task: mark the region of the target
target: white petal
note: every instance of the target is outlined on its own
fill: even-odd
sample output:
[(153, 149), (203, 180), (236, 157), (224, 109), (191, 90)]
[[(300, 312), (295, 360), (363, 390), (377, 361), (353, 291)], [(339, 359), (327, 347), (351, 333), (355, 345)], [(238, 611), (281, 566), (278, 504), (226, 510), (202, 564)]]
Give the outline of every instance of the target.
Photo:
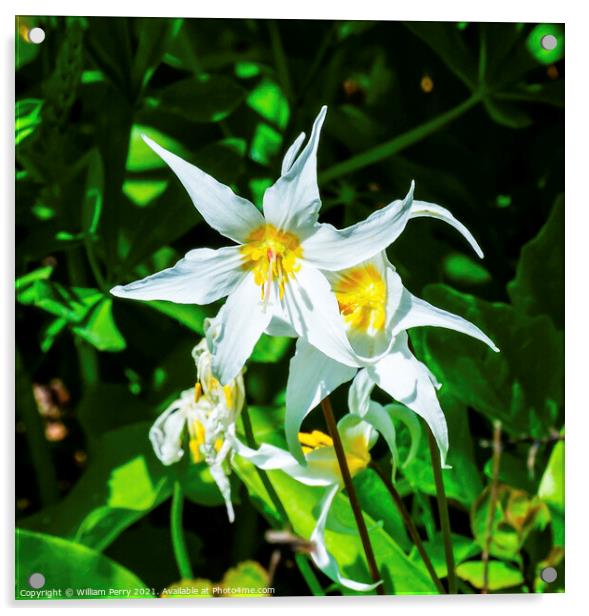
[(430, 379), (427, 368), (413, 356), (408, 347), (406, 334), (401, 334), (390, 353), (374, 365), (368, 368), (370, 375), (381, 389), (385, 391), (395, 399), (408, 407), (424, 419), (432, 431), (438, 445), (443, 467), (445, 462), (448, 449), (448, 434), (446, 420), (436, 395), (436, 391)]
[(187, 416), (180, 405), (181, 399), (175, 401), (156, 419), (149, 432), (149, 437), (156, 455), (161, 462), (165, 465), (170, 465), (180, 460), (184, 454), (181, 437), (187, 421)]
[(317, 225), (315, 233), (304, 240), (302, 244), (305, 259), (321, 269), (326, 270), (339, 270), (347, 268), (366, 260), (372, 257), (383, 250), (397, 239), (404, 229), (409, 218), (413, 200), (414, 182), (403, 200), (396, 200), (383, 208), (372, 213), (367, 219), (345, 229), (339, 230), (331, 225), (323, 224)]
[(224, 499), (228, 517), (230, 523), (234, 522), (235, 518), (235, 515), (231, 498), (231, 487), (230, 482), (222, 466), (221, 462), (210, 465), (210, 471), (212, 476)]
[(358, 371), (350, 388), (348, 394), (348, 405), (350, 412), (362, 417), (368, 412), (370, 404), (370, 397), (375, 385), (374, 381), (370, 377), (366, 369), (363, 369)]
[(302, 131), (287, 151), (283, 159), (281, 171), (281, 176), (286, 175), (292, 166), (296, 157), (305, 138), (305, 133)]
[(222, 385), (228, 384), (240, 371), (251, 354), (253, 348), (270, 321), (272, 314), (270, 309), (266, 310), (260, 300), (260, 287), (254, 283), (254, 276), (250, 273), (244, 277), (239, 285), (231, 294), (213, 321), (207, 332), (207, 340), (213, 357), (212, 362), (212, 371)]
[(449, 210), (438, 205), (422, 201), (414, 201), (411, 209), (410, 218), (425, 217), (432, 217), (443, 221), (455, 228), (460, 233), (461, 233), (471, 246), (475, 252), (480, 258), (484, 258), (484, 253), (470, 231), (459, 221), (453, 216)]
[(361, 583), (343, 577), (340, 571), (336, 560), (328, 551), (325, 542), (325, 528), (330, 509), (333, 501), (339, 490), (337, 484), (326, 491), (319, 504), (320, 513), (314, 530), (310, 538), (310, 542), (314, 544), (314, 548), (311, 553), (311, 557), (316, 566), (326, 575), (332, 580), (346, 587), (359, 592), (367, 592), (372, 590), (378, 586), (381, 582), (370, 584)]
[(239, 243), (245, 243), (250, 233), (258, 227), (264, 224), (264, 219), (262, 215), (251, 202), (234, 194), (231, 188), (219, 182), (195, 166), (163, 148), (146, 136), (142, 135), (144, 140), (171, 168), (184, 186), (197, 209), (209, 225), (225, 236)]
[(290, 324), (278, 316), (274, 315), (271, 320), (270, 323), (265, 331), (266, 335), (277, 337), (287, 337), (296, 338), (297, 334)]
[(360, 457), (365, 457), (376, 441), (378, 435), (370, 424), (357, 415), (348, 413), (338, 421), (337, 426), (341, 439), (344, 450), (346, 454), (350, 453), (355, 454)]
[(124, 286), (119, 285), (110, 290), (113, 295), (124, 298), (144, 300), (165, 300), (185, 304), (208, 304), (230, 294), (246, 273), (241, 268), (240, 247), (232, 246), (214, 250), (206, 248), (191, 251), (174, 266)]
[(301, 483), (312, 486), (325, 486), (334, 484), (333, 473), (323, 471), (313, 466), (303, 466), (288, 452), (280, 448), (264, 443), (255, 450), (248, 447), (236, 438), (234, 445), (236, 453), (253, 464), (257, 467), (264, 470), (280, 470), (284, 472)]
[(276, 305), (276, 316), (289, 323), (298, 334), (330, 358), (350, 366), (359, 366), (359, 361), (346, 336), (344, 322), (340, 313), (336, 298), (325, 276), (316, 269), (301, 260), (301, 266), (295, 277), (286, 284), (283, 303)]
[(364, 416), (364, 420), (370, 424), (385, 440), (390, 450), (393, 462), (393, 473), (399, 462), (399, 456), (396, 444), (396, 432), (394, 424), (391, 417), (386, 408), (374, 401), (369, 401), (368, 409)]
[[(317, 182), (317, 151), (320, 133), (327, 110), (324, 105), (315, 121), (309, 141), (297, 159), (292, 163), (294, 156), (300, 145), (300, 136), (287, 153), (283, 164), (283, 174), (276, 183), (265, 191), (263, 202), (263, 208), (266, 221), (278, 228), (296, 231), (300, 234), (308, 233), (316, 222), (321, 203)], [(284, 171), (288, 167), (287, 173)]]
[(393, 317), (393, 336), (412, 327), (425, 326), (435, 326), (449, 329), (466, 334), (483, 342), (496, 352), (500, 351), (490, 338), (476, 326), (462, 317), (436, 307), (413, 295), (404, 288), (403, 293), (397, 313)]
[(384, 407), (384, 409), (392, 419), (396, 419), (404, 423), (409, 430), (411, 442), (410, 449), (405, 460), (402, 464), (403, 467), (408, 466), (416, 456), (419, 449), (419, 445), (421, 438), (421, 426), (416, 414), (409, 410), (408, 408), (401, 404), (392, 403)]
[(340, 385), (352, 379), (356, 369), (342, 364), (331, 359), (312, 346), (300, 337), (297, 342), (295, 354), (290, 362), (286, 396), (286, 406), (285, 427), (287, 443), (291, 453), (304, 464), (304, 460), (298, 436), (304, 418), (328, 395)]

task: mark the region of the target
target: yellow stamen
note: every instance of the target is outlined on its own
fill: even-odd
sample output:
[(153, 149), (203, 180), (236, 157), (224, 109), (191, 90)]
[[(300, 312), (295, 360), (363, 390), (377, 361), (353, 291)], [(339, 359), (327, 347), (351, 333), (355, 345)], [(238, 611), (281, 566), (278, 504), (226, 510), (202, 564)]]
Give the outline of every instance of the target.
[(234, 389), (232, 385), (228, 384), (223, 387), (223, 389), (225, 397), (226, 404), (229, 409), (232, 409), (234, 404)]
[(189, 447), (192, 455), (193, 462), (198, 463), (203, 460), (200, 448), (205, 443), (205, 431), (204, 427), (200, 421), (196, 420), (192, 425), (191, 436), (189, 443)]
[(305, 446), (311, 450), (323, 447), (333, 447), (333, 441), (330, 436), (320, 431), (315, 430), (310, 433), (300, 432), (298, 434), (298, 438), (301, 445)]
[(334, 286), (334, 290), (342, 316), (348, 327), (373, 335), (384, 328), (386, 320), (386, 284), (382, 275), (372, 263), (368, 263), (347, 270), (342, 273)]
[(283, 298), (286, 284), (300, 269), (299, 259), (303, 256), (303, 252), (299, 238), (293, 233), (278, 230), (272, 224), (264, 224), (253, 231), (249, 236), (246, 243), (241, 247), (242, 263), (242, 268), (253, 272), (255, 282), (260, 288), (261, 297), (262, 301), (268, 301), (273, 282), (277, 282), (280, 299)]
[(198, 381), (195, 385), (194, 390), (194, 401), (196, 404), (202, 395), (202, 387), (201, 385)]

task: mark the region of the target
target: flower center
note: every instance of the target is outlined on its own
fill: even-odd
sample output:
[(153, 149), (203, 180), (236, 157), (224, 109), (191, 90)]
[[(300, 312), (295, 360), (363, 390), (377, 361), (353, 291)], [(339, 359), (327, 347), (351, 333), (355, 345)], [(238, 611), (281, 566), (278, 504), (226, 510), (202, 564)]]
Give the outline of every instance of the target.
[(372, 335), (380, 331), (384, 328), (386, 320), (386, 284), (380, 272), (371, 262), (346, 270), (340, 274), (334, 286), (334, 290), (342, 316), (348, 327)]
[(242, 268), (253, 272), (255, 283), (260, 286), (262, 300), (267, 299), (270, 293), (272, 283), (276, 282), (278, 286), (281, 300), (283, 296), (286, 283), (292, 278), (300, 268), (299, 260), (303, 253), (299, 238), (293, 233), (278, 230), (272, 224), (265, 224), (254, 230), (249, 236), (246, 243), (241, 247), (242, 263)]

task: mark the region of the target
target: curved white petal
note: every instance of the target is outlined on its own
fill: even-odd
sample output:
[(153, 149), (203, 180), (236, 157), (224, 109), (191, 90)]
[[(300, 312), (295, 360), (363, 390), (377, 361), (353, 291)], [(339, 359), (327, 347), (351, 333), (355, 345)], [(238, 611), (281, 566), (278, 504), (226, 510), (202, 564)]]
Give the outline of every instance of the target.
[(367, 422), (384, 438), (391, 453), (393, 464), (393, 474), (399, 463), (399, 456), (396, 441), (396, 430), (390, 414), (388, 413), (386, 408), (374, 401), (369, 401), (368, 409), (362, 418)]
[[(300, 136), (288, 151), (283, 163), (283, 174), (273, 185), (264, 192), (263, 207), (265, 220), (280, 229), (293, 230), (304, 236), (311, 230), (316, 222), (321, 203), (317, 182), (317, 151), (320, 133), (328, 107), (323, 106), (314, 123), (311, 135), (307, 144), (298, 157), (293, 161), (295, 155), (302, 141)], [(286, 174), (284, 171), (288, 167)]]
[(281, 174), (282, 176), (286, 175), (292, 166), (303, 142), (306, 135), (302, 131), (287, 151), (283, 159), (281, 170)]
[(395, 399), (408, 407), (423, 418), (431, 429), (439, 448), (442, 463), (444, 467), (448, 448), (448, 432), (445, 417), (438, 401), (435, 388), (430, 379), (427, 368), (413, 356), (408, 347), (406, 334), (401, 334), (388, 355), (383, 358), (375, 365), (368, 367), (369, 374), (381, 389), (385, 391)]
[(224, 470), (221, 461), (213, 464), (209, 467), (212, 476), (224, 500), (228, 517), (230, 523), (233, 523), (235, 519), (235, 515), (233, 505), (231, 499), (231, 487), (229, 479)]
[(314, 545), (311, 555), (312, 560), (319, 569), (332, 580), (350, 589), (361, 592), (367, 592), (372, 590), (378, 586), (381, 582), (369, 584), (354, 581), (344, 577), (341, 573), (336, 560), (328, 551), (325, 542), (325, 528), (330, 509), (333, 501), (339, 490), (339, 486), (336, 485), (329, 488), (325, 493), (318, 505), (320, 510), (316, 525), (310, 538), (310, 542)]
[(328, 357), (300, 337), (297, 343), (295, 353), (290, 363), (286, 395), (286, 405), (285, 428), (287, 444), (290, 451), (301, 463), (305, 463), (298, 436), (303, 421), (310, 411), (317, 406), (320, 402), (340, 385), (352, 379), (356, 369), (342, 364)]
[(192, 250), (172, 267), (126, 285), (115, 286), (110, 292), (117, 297), (144, 300), (165, 300), (185, 304), (208, 304), (230, 294), (246, 273), (241, 268), (241, 258), (238, 246), (232, 246), (213, 250), (207, 248)]
[(479, 257), (483, 259), (484, 255), (482, 250), (472, 234), (460, 221), (455, 218), (449, 210), (438, 205), (422, 201), (413, 201), (410, 214), (410, 218), (425, 217), (435, 218), (443, 221), (456, 229), (468, 242)]
[(348, 392), (348, 407), (350, 412), (363, 418), (368, 411), (370, 403), (370, 397), (375, 385), (374, 381), (370, 377), (366, 369), (360, 369), (356, 375)]
[(352, 348), (346, 336), (344, 323), (340, 313), (336, 298), (327, 280), (323, 274), (303, 260), (300, 268), (293, 279), (288, 282), (286, 286), (282, 305), (276, 304), (277, 315), (292, 326), (299, 336), (303, 337), (311, 344), (328, 356), (346, 365), (353, 366), (359, 366), (359, 360)]
[(404, 199), (394, 201), (383, 208), (374, 212), (365, 220), (346, 228), (339, 230), (329, 224), (320, 224), (316, 226), (316, 231), (302, 242), (305, 259), (319, 268), (325, 270), (339, 270), (347, 268), (366, 260), (372, 257), (383, 250), (397, 239), (404, 229), (409, 218), (413, 199), (414, 183), (412, 182), (408, 193)]
[(303, 466), (288, 452), (280, 448), (264, 443), (260, 445), (258, 449), (253, 449), (248, 447), (236, 438), (234, 443), (234, 447), (237, 454), (249, 461), (257, 467), (264, 470), (280, 470), (284, 472), (301, 483), (312, 486), (328, 486), (334, 483), (333, 472), (322, 472), (315, 466)]
[(207, 338), (212, 356), (212, 369), (213, 373), (222, 385), (228, 384), (240, 371), (251, 354), (253, 348), (270, 321), (272, 314), (270, 309), (262, 305), (260, 294), (260, 287), (256, 285), (252, 274), (247, 274), (231, 294), (212, 322), (207, 332)]
[(170, 465), (179, 461), (182, 457), (184, 453), (181, 436), (187, 421), (187, 416), (183, 409), (179, 406), (180, 400), (176, 400), (158, 417), (150, 429), (149, 433), (149, 437), (156, 455), (161, 462), (165, 465)]
[(258, 227), (264, 224), (264, 219), (262, 215), (251, 202), (234, 194), (231, 188), (219, 182), (198, 168), (165, 149), (146, 136), (142, 135), (144, 140), (171, 168), (184, 186), (197, 209), (209, 225), (225, 236), (239, 243), (245, 243), (250, 233)]
[(377, 440), (378, 435), (370, 424), (357, 415), (348, 413), (338, 421), (337, 426), (341, 439), (344, 450), (347, 454), (354, 454), (361, 458), (368, 457), (368, 452)]
[(397, 312), (393, 317), (393, 336), (412, 327), (427, 326), (442, 327), (466, 334), (483, 342), (496, 352), (500, 351), (489, 337), (476, 326), (464, 318), (434, 306), (410, 293), (407, 289), (403, 289), (403, 294)]
[(279, 337), (287, 337), (296, 338), (297, 334), (290, 324), (278, 316), (274, 315), (264, 333), (270, 336)]
[(406, 458), (400, 466), (404, 467), (408, 466), (416, 456), (419, 449), (419, 445), (421, 438), (421, 425), (415, 413), (411, 411), (405, 406), (401, 404), (392, 403), (384, 407), (385, 412), (393, 419), (397, 419), (405, 424), (409, 430), (411, 443), (409, 451)]

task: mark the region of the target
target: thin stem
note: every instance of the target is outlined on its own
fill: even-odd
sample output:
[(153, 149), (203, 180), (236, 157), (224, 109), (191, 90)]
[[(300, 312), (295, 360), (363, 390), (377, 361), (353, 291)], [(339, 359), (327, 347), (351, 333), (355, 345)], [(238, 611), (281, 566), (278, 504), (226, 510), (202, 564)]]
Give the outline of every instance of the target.
[(485, 546), (482, 554), (483, 570), (483, 586), (480, 594), (487, 594), (489, 589), (489, 564), (490, 550), (493, 534), (493, 525), (498, 493), (498, 483), (501, 453), (501, 422), (496, 420), (494, 424), (493, 443), (493, 466), (489, 508), (486, 527), (485, 540)]
[(305, 554), (299, 553), (295, 553), (295, 561), (303, 577), (314, 596), (324, 596), (326, 594), (318, 580), (312, 568), (309, 563), (308, 558)]
[(170, 521), (170, 526), (173, 550), (180, 575), (182, 580), (189, 580), (193, 579), (193, 573), (185, 541), (183, 526), (183, 503), (184, 499), (180, 482), (175, 482), (171, 506)]
[(435, 481), (440, 524), (443, 536), (446, 561), (448, 573), (448, 586), (450, 594), (456, 594), (456, 580), (455, 567), (447, 502), (441, 471), (441, 463), (439, 451), (434, 437), (429, 427), (425, 423), (428, 437), (432, 466)]
[(379, 476), (381, 480), (389, 492), (402, 517), (413, 542), (419, 553), (430, 576), (441, 595), (445, 594), (446, 590), (436, 573), (432, 563), (423, 545), (416, 526), (399, 493), (390, 479), (383, 471), (377, 463), (371, 461), (370, 466)]
[(98, 286), (101, 291), (106, 292), (107, 290), (107, 284), (105, 279), (100, 270), (94, 251), (92, 244), (92, 240), (87, 238), (84, 240), (84, 244), (89, 265), (96, 282)]
[[(262, 483), (268, 494), (271, 501), (283, 523), (283, 524), (289, 525), (288, 515), (281, 501), (268, 476), (264, 470), (255, 467), (258, 475)], [(247, 406), (245, 403), (241, 413), (247, 445), (253, 449), (257, 449), (258, 445), (255, 438)]]
[(345, 161), (331, 167), (319, 174), (319, 182), (326, 182), (350, 173), (390, 157), (423, 139), (461, 116), (477, 104), (480, 99), (479, 93), (475, 93), (459, 105), (436, 117), (388, 141), (352, 157)]
[[(353, 512), (366, 557), (371, 576), (374, 582), (378, 582), (381, 580), (367, 529), (359, 502), (354, 488), (345, 453), (338, 429), (329, 397), (328, 395), (321, 403), (321, 405), (328, 430), (333, 441), (336, 454), (343, 480)], [(381, 583), (376, 588), (378, 594), (385, 595), (384, 590)]]

